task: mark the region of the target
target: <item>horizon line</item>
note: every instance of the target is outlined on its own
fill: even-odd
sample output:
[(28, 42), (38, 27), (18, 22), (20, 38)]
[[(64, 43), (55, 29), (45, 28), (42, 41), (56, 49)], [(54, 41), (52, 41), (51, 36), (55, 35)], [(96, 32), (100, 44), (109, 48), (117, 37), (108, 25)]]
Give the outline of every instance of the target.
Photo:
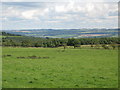
[(26, 29), (0, 29), (0, 31), (9, 30), (29, 30), (27, 29), (31, 30), (35, 29), (33, 30), (44, 29), (55, 29), (53, 30), (60, 29), (58, 30), (67, 29), (65, 30), (72, 29), (120, 29), (120, 28), (30, 28)]

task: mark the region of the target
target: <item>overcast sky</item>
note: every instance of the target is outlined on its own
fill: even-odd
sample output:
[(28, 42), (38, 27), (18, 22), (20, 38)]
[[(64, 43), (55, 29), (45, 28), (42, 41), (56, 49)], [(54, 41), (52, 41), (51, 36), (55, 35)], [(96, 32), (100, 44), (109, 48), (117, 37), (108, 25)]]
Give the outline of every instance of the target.
[[(4, 2), (2, 4), (2, 15), (0, 18), (2, 21), (2, 28), (5, 29), (28, 29), (36, 29), (41, 28), (39, 29), (46, 28), (56, 28), (54, 29), (61, 28), (59, 29), (70, 28), (117, 28), (118, 26), (118, 4), (117, 2), (118, 0), (109, 0), (110, 2), (107, 0), (102, 0), (102, 2), (87, 2), (87, 0), (85, 0), (86, 2), (71, 1), (67, 2), (58, 2), (54, 0), (54, 2), (19, 2), (23, 0), (11, 0), (11, 2), (8, 2), (10, 0), (4, 0)], [(12, 2), (13, 1), (19, 1), (17, 2)], [(38, 0), (34, 0), (36, 1)], [(111, 1), (115, 1), (113, 2)]]

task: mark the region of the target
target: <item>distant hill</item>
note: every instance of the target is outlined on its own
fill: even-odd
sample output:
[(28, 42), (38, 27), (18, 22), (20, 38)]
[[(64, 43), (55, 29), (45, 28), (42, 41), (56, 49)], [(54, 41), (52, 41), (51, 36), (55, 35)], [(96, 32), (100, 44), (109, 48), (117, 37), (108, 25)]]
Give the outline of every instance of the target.
[(5, 36), (21, 36), (21, 35), (8, 33), (6, 32), (0, 32), (0, 35)]
[(13, 35), (15, 34), (25, 36), (41, 37), (44, 38), (48, 37), (51, 38), (97, 38), (101, 37), (99, 38), (104, 37), (118, 37), (118, 29), (31, 29), (27, 30), (27, 29), (25, 30), (6, 30), (3, 32), (9, 33)]

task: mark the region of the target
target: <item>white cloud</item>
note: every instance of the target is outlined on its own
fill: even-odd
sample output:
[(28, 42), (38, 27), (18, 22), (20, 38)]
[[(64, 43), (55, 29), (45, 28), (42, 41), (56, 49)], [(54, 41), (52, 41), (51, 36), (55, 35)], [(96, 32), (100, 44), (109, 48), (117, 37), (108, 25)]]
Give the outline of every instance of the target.
[(86, 15), (88, 17), (101, 17), (99, 16), (107, 17), (110, 11), (111, 12), (117, 12), (118, 10), (117, 4), (111, 3), (82, 3), (70, 2), (66, 4), (61, 4), (60, 6), (59, 4), (57, 5), (56, 3), (55, 7), (55, 11), (59, 13), (70, 13), (72, 12), (77, 13), (75, 12), (79, 13), (82, 13)]
[[(0, 0), (3, 2), (69, 2), (74, 0)], [(73, 1), (82, 2), (119, 2), (119, 0), (75, 0)]]
[[(116, 22), (117, 20), (117, 16), (113, 15), (114, 16), (110, 16), (109, 13), (113, 13), (118, 11), (117, 4), (117, 3), (83, 3), (76, 2), (70, 1), (72, 2), (68, 2), (52, 3), (42, 3), (42, 7), (40, 2), (40, 6), (38, 2), (35, 6), (36, 3), (32, 3), (33, 6), (26, 7), (29, 5), (26, 3), (17, 3), (16, 5), (8, 4), (4, 4), (3, 7), (3, 16), (4, 20), (10, 21), (8, 22), (12, 22), (16, 21), (20, 22), (20, 20), (25, 20), (26, 22), (31, 20), (31, 22), (35, 21), (41, 23), (42, 23), (43, 27), (47, 25), (43, 25), (44, 23), (41, 22), (50, 23), (57, 23), (61, 24), (62, 23), (66, 24), (66, 26), (74, 26), (76, 23), (76, 27), (80, 26), (81, 23), (87, 23), (91, 24), (92, 21), (92, 24), (101, 23), (113, 23), (112, 21)], [(29, 4), (30, 6), (30, 3)]]
[(16, 8), (12, 6), (8, 7), (7, 9), (3, 11), (3, 15), (8, 16), (16, 16), (20, 17), (21, 16), (27, 19), (32, 19), (39, 18), (41, 16), (47, 15), (52, 13), (56, 14), (57, 13), (75, 13), (77, 14), (82, 13), (89, 17), (93, 17), (108, 16), (109, 12), (113, 12), (118, 10), (117, 7), (117, 5), (111, 5), (103, 3), (83, 3), (83, 6), (82, 3), (68, 2), (70, 3), (57, 3), (53, 5), (55, 6), (51, 6), (47, 5), (49, 6), (42, 8), (41, 7), (34, 9), (24, 10), (20, 9), (23, 7), (19, 8)]
[(64, 5), (62, 6), (55, 6), (56, 13), (57, 12), (66, 12), (68, 10), (66, 10)]
[(12, 17), (24, 19), (33, 19), (38, 20), (40, 16), (41, 17), (44, 16), (46, 13), (46, 16), (49, 11), (49, 8), (39, 9), (41, 8), (36, 9), (32, 8), (32, 9), (25, 10), (20, 8), (16, 8), (13, 6), (9, 6), (11, 7), (5, 7), (5, 8), (2, 13), (4, 18), (11, 18)]
[(13, 16), (18, 16), (20, 12), (18, 11), (20, 10), (18, 10), (11, 6), (11, 7), (6, 8), (8, 9), (3, 10), (3, 16), (11, 17), (11, 16), (15, 17)]
[(35, 14), (38, 13), (38, 10), (28, 10), (30, 11), (26, 11), (22, 12), (22, 17), (26, 19), (37, 19), (39, 18), (35, 17)]
[(62, 21), (45, 21), (45, 23), (60, 23)]
[(69, 19), (69, 17), (67, 16), (57, 16), (53, 18), (55, 19), (64, 20)]

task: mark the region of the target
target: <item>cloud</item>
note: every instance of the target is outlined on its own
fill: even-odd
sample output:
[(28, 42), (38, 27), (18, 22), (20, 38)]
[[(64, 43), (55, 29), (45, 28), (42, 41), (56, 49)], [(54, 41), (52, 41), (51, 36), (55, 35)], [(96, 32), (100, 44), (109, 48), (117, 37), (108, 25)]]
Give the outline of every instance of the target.
[[(101, 25), (99, 26), (104, 26), (109, 27), (109, 23), (110, 25), (114, 22), (112, 21), (117, 22), (117, 15), (118, 10), (117, 3), (102, 3), (104, 2), (99, 3), (95, 2), (95, 3), (88, 2), (90, 3), (84, 3), (69, 1), (71, 2), (58, 2), (60, 3), (55, 2), (49, 3), (51, 2), (43, 3), (25, 3), (21, 2), (17, 3), (3, 3), (3, 14), (2, 18), (4, 18), (3, 21), (7, 21), (4, 23), (12, 23), (18, 21), (16, 22), (27, 24), (31, 24), (32, 27), (32, 23), (29, 22), (34, 22), (33, 24), (35, 26), (34, 24), (39, 25), (42, 27), (56, 27), (60, 25), (60, 26), (64, 28), (67, 27), (79, 28), (83, 26), (90, 27), (90, 26), (92, 27), (96, 25), (97, 24)], [(114, 28), (116, 25), (117, 24), (113, 24)], [(105, 25), (101, 24), (104, 23)], [(55, 25), (52, 24), (54, 23)], [(45, 26), (48, 25), (50, 26)]]
[[(74, 0), (0, 0), (3, 2), (69, 2)], [(82, 2), (119, 2), (119, 0), (75, 0), (73, 1)]]
[(41, 17), (42, 17), (50, 11), (48, 10), (50, 9), (46, 8), (42, 10), (40, 9), (35, 9), (22, 12), (22, 17), (26, 19), (33, 19), (37, 20)]
[(117, 5), (108, 4), (104, 3), (80, 3), (71, 2), (67, 3), (56, 3), (52, 5), (52, 3), (49, 3), (45, 6), (47, 7), (40, 7), (34, 8), (34, 7), (28, 10), (20, 9), (23, 7), (13, 7), (12, 5), (6, 9), (5, 8), (5, 12), (6, 10), (5, 15), (17, 16), (15, 15), (19, 16), (17, 15), (21, 16), (21, 15), (27, 19), (31, 19), (35, 17), (35, 16), (37, 17), (47, 15), (49, 12), (49, 14), (54, 13), (54, 14), (59, 13), (63, 13), (61, 14), (67, 13), (78, 14), (82, 13), (80, 14), (84, 14), (89, 17), (95, 17), (104, 16), (108, 16), (109, 12), (117, 12), (118, 8), (117, 10)]
[(3, 17), (8, 18), (16, 17), (14, 18), (18, 17), (16, 18), (27, 19), (35, 19), (35, 20), (39, 19), (39, 17), (43, 16), (49, 12), (49, 9), (47, 8), (41, 9), (43, 8), (36, 8), (38, 9), (33, 8), (29, 9), (25, 9), (21, 7), (16, 7), (15, 5), (15, 7), (11, 5), (12, 6), (5, 6), (3, 12), (2, 11)]
[(69, 19), (69, 16), (57, 16), (53, 18), (59, 20), (64, 20)]
[(28, 11), (22, 12), (22, 16), (27, 19), (36, 19), (38, 18), (34, 17), (34, 14), (38, 12), (37, 10), (32, 10)]

